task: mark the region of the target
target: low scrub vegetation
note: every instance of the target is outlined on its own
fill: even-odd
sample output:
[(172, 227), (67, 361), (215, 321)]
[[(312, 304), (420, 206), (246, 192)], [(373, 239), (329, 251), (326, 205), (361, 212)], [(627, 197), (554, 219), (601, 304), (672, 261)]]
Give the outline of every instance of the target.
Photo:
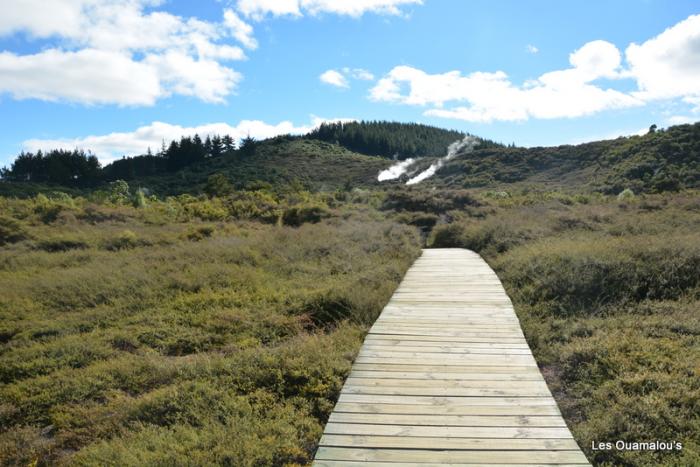
[[(697, 191), (670, 195), (650, 195), (631, 197), (572, 197), (553, 194), (524, 194), (494, 197), (485, 193), (486, 217), (466, 217), (435, 227), (431, 237), (432, 245), (470, 248), (482, 253), (498, 273), (513, 300), (529, 344), (580, 446), (595, 465), (700, 465), (700, 445), (696, 442), (700, 427), (700, 365), (700, 235), (700, 208)], [(683, 451), (593, 451), (592, 442), (617, 441), (681, 441)]]
[(262, 191), (236, 192), (225, 198), (181, 196), (164, 200), (151, 199), (137, 208), (119, 186), (122, 195), (90, 199), (46, 196), (23, 200), (0, 198), (3, 247), (0, 254), (0, 458), (2, 465), (176, 465), (186, 459), (192, 465), (304, 465), (310, 462), (317, 442), (363, 337), (420, 249), (416, 228), (384, 220), (349, 201), (341, 203), (332, 196), (295, 192), (282, 197)]

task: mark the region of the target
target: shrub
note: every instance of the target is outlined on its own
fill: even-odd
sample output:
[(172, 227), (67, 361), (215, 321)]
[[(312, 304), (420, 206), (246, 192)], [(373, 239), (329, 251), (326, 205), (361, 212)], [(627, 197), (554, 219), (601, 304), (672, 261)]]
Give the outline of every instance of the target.
[(490, 221), (476, 224), (469, 224), (455, 223), (436, 227), (433, 232), (432, 240), (429, 244), (434, 248), (457, 247), (469, 249), (484, 255), (491, 255), (497, 253), (502, 253), (530, 238), (529, 232), (517, 230), (508, 223), (499, 221)]
[(230, 195), (233, 191), (233, 187), (228, 179), (225, 175), (221, 173), (217, 173), (212, 175), (208, 177), (207, 181), (204, 187), (204, 191), (208, 196), (213, 197), (222, 197)]
[(617, 200), (620, 201), (624, 201), (631, 200), (635, 198), (635, 194), (631, 189), (627, 188), (624, 189), (624, 190), (620, 192), (617, 196)]
[(200, 226), (195, 228), (188, 231), (185, 236), (188, 240), (195, 241), (200, 241), (206, 238), (211, 237), (215, 230), (214, 226), (210, 226)]
[(285, 210), (282, 216), (282, 222), (286, 225), (295, 226), (297, 227), (305, 223), (317, 223), (330, 215), (329, 211), (324, 206), (318, 205), (302, 205), (298, 206), (294, 206)]
[(146, 241), (139, 239), (133, 231), (129, 230), (125, 230), (116, 236), (106, 240), (102, 243), (104, 248), (111, 251), (115, 251), (133, 248), (149, 244)]
[(132, 199), (132, 205), (136, 208), (145, 208), (147, 205), (147, 199), (145, 193), (142, 189), (138, 189), (134, 195)]
[(49, 252), (58, 252), (67, 251), (75, 249), (85, 249), (89, 247), (88, 243), (81, 239), (70, 237), (56, 237), (53, 238), (42, 240), (36, 243), (36, 248)]
[(123, 180), (117, 180), (109, 183), (108, 197), (111, 202), (117, 204), (123, 204), (127, 202), (130, 198), (129, 186), (127, 182)]
[(61, 204), (51, 200), (43, 194), (38, 194), (34, 200), (34, 211), (39, 217), (42, 222), (47, 223), (51, 223), (57, 219), (64, 206)]
[(0, 246), (2, 246), (11, 243), (15, 243), (27, 239), (29, 235), (25, 228), (21, 224), (20, 222), (10, 217), (0, 216)]

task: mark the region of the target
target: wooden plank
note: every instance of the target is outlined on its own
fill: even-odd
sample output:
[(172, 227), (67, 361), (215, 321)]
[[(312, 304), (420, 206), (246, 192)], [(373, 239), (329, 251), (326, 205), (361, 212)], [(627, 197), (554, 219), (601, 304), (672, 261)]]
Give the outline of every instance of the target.
[(545, 451), (536, 450), (528, 451), (490, 450), (479, 451), (475, 450), (429, 450), (401, 449), (376, 449), (321, 447), (317, 450), (316, 459), (339, 460), (406, 462), (463, 462), (487, 464), (500, 463), (530, 464), (535, 463), (553, 464), (564, 463), (579, 463), (586, 464), (587, 460), (579, 450), (567, 450)]
[(376, 350), (364, 348), (358, 353), (358, 360), (363, 357), (370, 358), (381, 358), (386, 359), (397, 358), (398, 360), (415, 358), (424, 361), (432, 361), (430, 360), (470, 363), (482, 362), (500, 364), (504, 363), (515, 364), (528, 364), (535, 361), (531, 354), (473, 353), (468, 352), (458, 353), (435, 352), (428, 349), (422, 352), (409, 351), (383, 350)]
[(325, 434), (318, 445), (323, 446), (346, 447), (381, 448), (430, 449), (484, 450), (496, 449), (501, 450), (574, 450), (579, 448), (573, 439), (511, 439), (506, 445), (501, 439), (451, 438), (417, 437), (379, 436), (345, 435), (335, 435)]
[(376, 345), (390, 346), (399, 347), (403, 346), (414, 347), (453, 347), (463, 349), (517, 349), (531, 351), (525, 342), (516, 344), (491, 342), (460, 342), (438, 341), (416, 341), (408, 339), (382, 339), (372, 336), (368, 336), (365, 340), (365, 346)]
[(560, 416), (483, 416), (449, 415), (442, 414), (438, 415), (383, 414), (365, 413), (345, 413), (333, 411), (328, 422), (342, 423), (388, 424), (393, 425), (415, 425), (448, 426), (495, 427), (567, 427)]
[(415, 405), (403, 403), (399, 404), (360, 402), (337, 402), (333, 412), (389, 414), (439, 415), (437, 414), (452, 415), (510, 416), (560, 416), (559, 408), (554, 405), (459, 405), (454, 404), (444, 405)]
[(572, 438), (571, 434), (566, 427), (483, 427), (461, 426), (419, 426), (397, 425), (339, 423), (328, 422), (324, 432), (330, 434), (380, 435), (387, 436), (411, 436), (455, 438), (500, 438), (504, 439), (519, 438)]
[(517, 398), (498, 396), (489, 397), (467, 396), (425, 396), (403, 395), (380, 395), (358, 394), (346, 393), (344, 390), (337, 401), (342, 402), (377, 403), (440, 406), (458, 405), (459, 406), (477, 406), (481, 405), (486, 406), (498, 405), (513, 406), (557, 406), (554, 400), (551, 396), (529, 397), (521, 397)]
[(413, 379), (417, 380), (422, 379), (430, 381), (436, 381), (436, 384), (448, 381), (475, 381), (479, 380), (494, 381), (542, 381), (541, 377), (537, 374), (533, 372), (528, 374), (506, 373), (494, 373), (490, 372), (474, 373), (426, 372), (386, 371), (358, 370), (352, 370), (349, 377), (360, 378), (401, 379)]
[(525, 381), (489, 380), (482, 379), (476, 380), (455, 380), (425, 379), (405, 378), (407, 379), (362, 377), (352, 374), (346, 381), (347, 386), (380, 386), (403, 387), (433, 387), (438, 386), (442, 388), (480, 388), (497, 389), (501, 388), (530, 390), (533, 389), (547, 389), (545, 382), (541, 380)]
[(476, 388), (450, 387), (441, 387), (437, 386), (427, 387), (414, 387), (368, 386), (346, 385), (342, 390), (348, 394), (398, 395), (435, 396), (460, 396), (483, 397), (493, 397), (497, 396), (510, 397), (523, 397), (550, 396), (548, 388), (488, 388), (480, 387)]
[(353, 369), (362, 370), (395, 371), (403, 372), (407, 371), (430, 372), (444, 372), (468, 374), (473, 373), (482, 373), (486, 372), (495, 374), (499, 373), (506, 374), (539, 374), (538, 368), (531, 365), (511, 365), (495, 366), (491, 367), (483, 365), (443, 365), (413, 364), (401, 364), (391, 361), (388, 363), (372, 364), (357, 362), (353, 365)]

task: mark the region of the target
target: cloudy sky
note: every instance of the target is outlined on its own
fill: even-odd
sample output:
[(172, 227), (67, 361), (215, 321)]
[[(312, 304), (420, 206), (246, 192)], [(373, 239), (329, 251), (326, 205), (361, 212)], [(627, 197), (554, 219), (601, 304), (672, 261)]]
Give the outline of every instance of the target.
[(506, 143), (531, 146), (573, 143), (637, 133), (655, 123), (661, 127), (700, 120), (700, 5), (697, 1), (625, 0), (608, 1), (508, 0), (200, 0), (2, 0), (0, 27), (0, 165), (8, 164), (20, 150), (59, 147), (92, 149), (104, 163), (122, 155), (137, 155), (183, 134), (228, 133), (238, 137), (248, 134), (261, 138), (283, 133), (299, 133), (329, 119), (382, 119), (421, 122), (465, 131)]

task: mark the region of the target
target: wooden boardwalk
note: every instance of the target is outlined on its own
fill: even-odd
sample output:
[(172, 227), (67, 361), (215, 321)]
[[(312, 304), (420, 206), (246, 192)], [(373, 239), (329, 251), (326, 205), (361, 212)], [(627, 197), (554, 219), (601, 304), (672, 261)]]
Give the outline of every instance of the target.
[(572, 437), (527, 345), (511, 303), (495, 273), (476, 253), (461, 249), (428, 249), (412, 266), (368, 334), (327, 424), (314, 460), (315, 467), (363, 466), (378, 467), (416, 466), (529, 465), (588, 465), (587, 460)]

